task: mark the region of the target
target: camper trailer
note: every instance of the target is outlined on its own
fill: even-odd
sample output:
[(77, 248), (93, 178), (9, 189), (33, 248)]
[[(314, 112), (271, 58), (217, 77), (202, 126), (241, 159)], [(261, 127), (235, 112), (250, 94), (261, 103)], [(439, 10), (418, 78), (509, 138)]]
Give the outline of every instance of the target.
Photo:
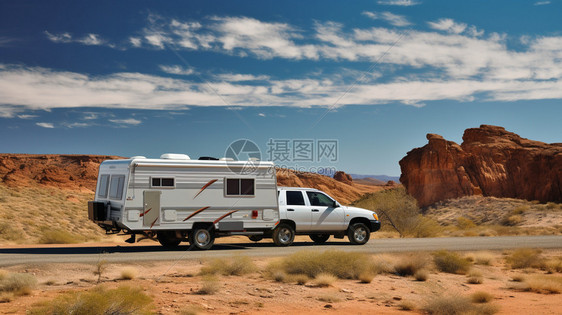
[[(198, 160), (192, 160), (185, 154), (164, 154), (158, 159), (148, 159), (144, 157), (136, 157), (120, 160), (107, 160), (100, 165), (95, 200), (89, 202), (88, 209), (89, 218), (109, 233), (123, 232), (132, 236), (127, 242), (134, 242), (136, 235), (155, 238), (164, 246), (175, 247), (183, 241), (189, 241), (191, 245), (198, 249), (207, 249), (213, 246), (215, 237), (235, 235), (258, 236), (271, 236), (279, 221), (279, 211), (275, 169), (272, 162), (260, 161), (234, 161), (230, 159), (203, 158)], [(277, 245), (288, 245), (281, 242)]]

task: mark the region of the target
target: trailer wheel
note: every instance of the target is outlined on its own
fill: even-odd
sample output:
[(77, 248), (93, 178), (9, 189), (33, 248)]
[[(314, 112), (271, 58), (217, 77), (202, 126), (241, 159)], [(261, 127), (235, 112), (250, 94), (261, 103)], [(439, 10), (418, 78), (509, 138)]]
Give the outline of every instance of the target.
[(321, 244), (325, 243), (329, 238), (331, 236), (328, 234), (311, 234), (309, 236), (314, 243)]
[(161, 231), (157, 233), (157, 238), (160, 244), (165, 247), (170, 248), (174, 248), (178, 246), (181, 242), (181, 241), (182, 240), (177, 238), (174, 231)]
[(213, 246), (215, 237), (214, 238), (214, 233), (206, 228), (195, 228), (189, 235), (189, 240), (190, 244), (196, 248), (201, 250), (205, 250), (209, 249)]
[(263, 236), (261, 235), (252, 235), (248, 237), (250, 238), (249, 239), (254, 242), (258, 242), (262, 240), (263, 238)]
[(348, 232), (348, 237), (351, 244), (358, 245), (362, 245), (368, 242), (368, 241), (370, 237), (370, 231), (368, 227), (364, 224), (362, 223), (355, 223), (349, 227)]
[(273, 232), (273, 240), (276, 246), (288, 246), (292, 244), (294, 240), (295, 236), (295, 231), (290, 225), (282, 223), (277, 226)]

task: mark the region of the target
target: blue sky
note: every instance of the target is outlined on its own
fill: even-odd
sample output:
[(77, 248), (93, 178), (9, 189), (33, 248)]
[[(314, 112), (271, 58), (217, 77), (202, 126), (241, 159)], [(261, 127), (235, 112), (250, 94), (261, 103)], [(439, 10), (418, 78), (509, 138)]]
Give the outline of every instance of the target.
[(437, 133), (460, 144), (463, 130), (483, 124), (500, 125), (525, 137), (546, 142), (562, 142), (562, 19), (562, 1), (443, 1), (375, 0), (367, 1), (97, 1), (0, 1), (0, 153), (62, 153), (160, 156), (164, 152), (188, 153), (193, 159), (199, 156), (223, 156), (228, 145), (238, 139), (250, 139), (260, 146), (263, 158), (268, 160), (268, 140), (338, 140), (338, 161), (284, 161), (280, 164), (308, 169), (315, 167), (334, 167), (351, 173), (400, 175), (398, 162), (410, 149), (426, 144), (425, 133)]

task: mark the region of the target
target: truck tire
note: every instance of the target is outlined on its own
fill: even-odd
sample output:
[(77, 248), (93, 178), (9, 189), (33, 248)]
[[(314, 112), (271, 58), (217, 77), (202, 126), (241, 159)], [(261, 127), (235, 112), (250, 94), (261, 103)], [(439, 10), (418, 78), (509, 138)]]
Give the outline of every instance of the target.
[(370, 231), (368, 227), (364, 224), (362, 223), (353, 223), (348, 229), (348, 237), (351, 244), (358, 245), (362, 245), (368, 242), (368, 241), (370, 237)]
[(252, 235), (248, 237), (250, 238), (249, 239), (254, 242), (258, 242), (262, 240), (263, 238), (263, 236), (261, 235)]
[(277, 226), (273, 232), (273, 236), (272, 237), (275, 245), (280, 246), (288, 246), (292, 244), (294, 240), (295, 236), (295, 232), (293, 228), (289, 225), (284, 223), (282, 223)]
[(157, 238), (160, 244), (165, 247), (170, 248), (174, 248), (178, 246), (181, 242), (181, 241), (182, 240), (177, 238), (174, 231), (161, 231), (157, 233)]
[(197, 249), (204, 250), (210, 249), (213, 246), (215, 237), (213, 231), (206, 228), (194, 228), (189, 235), (189, 243)]
[(309, 236), (314, 243), (318, 244), (322, 244), (326, 242), (329, 238), (331, 236), (328, 234), (311, 234)]

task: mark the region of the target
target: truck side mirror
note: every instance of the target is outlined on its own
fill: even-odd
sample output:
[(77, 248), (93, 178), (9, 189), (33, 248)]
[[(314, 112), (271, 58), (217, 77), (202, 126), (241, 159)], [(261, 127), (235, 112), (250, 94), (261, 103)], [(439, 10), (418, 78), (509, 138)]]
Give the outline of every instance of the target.
[(333, 201), (332, 209), (333, 208), (337, 208), (339, 206), (337, 202), (338, 201)]

